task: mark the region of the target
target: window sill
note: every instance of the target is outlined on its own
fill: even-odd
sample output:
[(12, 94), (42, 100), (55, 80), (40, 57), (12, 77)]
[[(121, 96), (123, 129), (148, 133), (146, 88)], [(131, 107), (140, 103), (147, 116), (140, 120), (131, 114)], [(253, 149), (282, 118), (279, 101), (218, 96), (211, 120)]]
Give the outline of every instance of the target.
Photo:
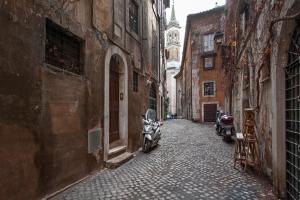
[(201, 55), (203, 57), (212, 57), (216, 56), (216, 53), (214, 49), (213, 51), (209, 51), (205, 52), (203, 51)]
[(216, 95), (203, 95), (203, 97), (216, 97)]
[(60, 68), (47, 63), (43, 63), (45, 64), (43, 66), (52, 73), (57, 74), (63, 74), (71, 76), (78, 78), (80, 78), (81, 80), (85, 79), (83, 77), (83, 75), (81, 75), (68, 71), (64, 70)]
[(216, 67), (212, 67), (208, 68), (203, 67), (203, 71), (208, 71), (216, 69), (214, 68)]

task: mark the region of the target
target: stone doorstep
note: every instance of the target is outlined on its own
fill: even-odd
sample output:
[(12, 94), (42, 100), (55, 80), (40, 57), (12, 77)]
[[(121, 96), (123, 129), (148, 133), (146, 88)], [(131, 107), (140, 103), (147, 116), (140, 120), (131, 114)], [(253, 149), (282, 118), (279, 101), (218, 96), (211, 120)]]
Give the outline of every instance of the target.
[(106, 167), (110, 169), (114, 169), (120, 166), (130, 160), (134, 157), (134, 154), (132, 153), (126, 152), (122, 154), (107, 161), (106, 162)]
[(112, 149), (110, 149), (108, 153), (110, 154), (108, 155), (112, 155), (118, 153), (118, 152), (126, 150), (128, 148), (125, 146), (119, 146), (117, 147), (116, 147)]
[(108, 151), (108, 160), (109, 160), (122, 154), (126, 152), (127, 151), (127, 147), (125, 146), (118, 146), (114, 148), (113, 148)]

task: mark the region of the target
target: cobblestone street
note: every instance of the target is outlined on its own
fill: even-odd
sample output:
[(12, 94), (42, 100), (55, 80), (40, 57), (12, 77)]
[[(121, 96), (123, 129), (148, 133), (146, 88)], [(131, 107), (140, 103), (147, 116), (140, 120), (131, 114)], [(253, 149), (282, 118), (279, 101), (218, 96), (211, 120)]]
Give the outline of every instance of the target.
[(163, 127), (162, 138), (158, 147), (148, 154), (138, 153), (136, 157), (122, 166), (114, 170), (105, 170), (96, 174), (90, 178), (56, 196), (51, 200), (85, 200), (108, 199), (197, 199), (268, 199), (277, 199), (273, 196), (272, 187), (269, 182), (262, 178), (251, 173), (244, 173), (237, 170), (233, 169), (233, 155), (234, 143), (229, 144), (222, 141), (221, 137), (216, 135), (212, 126), (193, 123), (185, 120), (173, 120), (165, 123)]

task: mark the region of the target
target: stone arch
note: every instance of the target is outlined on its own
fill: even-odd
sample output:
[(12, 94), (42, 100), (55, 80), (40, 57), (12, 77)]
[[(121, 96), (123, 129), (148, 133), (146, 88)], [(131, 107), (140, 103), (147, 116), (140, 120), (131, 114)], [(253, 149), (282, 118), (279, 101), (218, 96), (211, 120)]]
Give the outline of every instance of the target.
[(112, 59), (118, 59), (119, 63), (118, 69), (119, 71), (119, 130), (119, 135), (120, 137), (119, 142), (121, 146), (128, 146), (128, 66), (126, 57), (123, 51), (118, 47), (113, 45), (108, 48), (105, 58), (104, 82), (104, 141), (104, 160), (105, 162), (108, 158), (110, 151), (109, 137), (110, 133), (110, 105), (110, 71), (111, 63)]

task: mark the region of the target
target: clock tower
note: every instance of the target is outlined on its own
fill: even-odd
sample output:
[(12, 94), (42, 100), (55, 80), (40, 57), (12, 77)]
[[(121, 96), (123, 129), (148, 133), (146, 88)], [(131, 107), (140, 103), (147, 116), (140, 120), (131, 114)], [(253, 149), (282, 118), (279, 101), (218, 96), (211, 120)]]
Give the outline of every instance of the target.
[(170, 104), (169, 105), (169, 109), (168, 114), (172, 115), (176, 114), (176, 79), (173, 77), (179, 72), (180, 68), (180, 52), (181, 48), (180, 41), (180, 30), (181, 28), (178, 21), (177, 22), (175, 11), (174, 0), (173, 1), (173, 2), (171, 14), (171, 18), (167, 26), (166, 35), (166, 48), (168, 52), (167, 63), (166, 71), (167, 87), (167, 95), (169, 99)]

